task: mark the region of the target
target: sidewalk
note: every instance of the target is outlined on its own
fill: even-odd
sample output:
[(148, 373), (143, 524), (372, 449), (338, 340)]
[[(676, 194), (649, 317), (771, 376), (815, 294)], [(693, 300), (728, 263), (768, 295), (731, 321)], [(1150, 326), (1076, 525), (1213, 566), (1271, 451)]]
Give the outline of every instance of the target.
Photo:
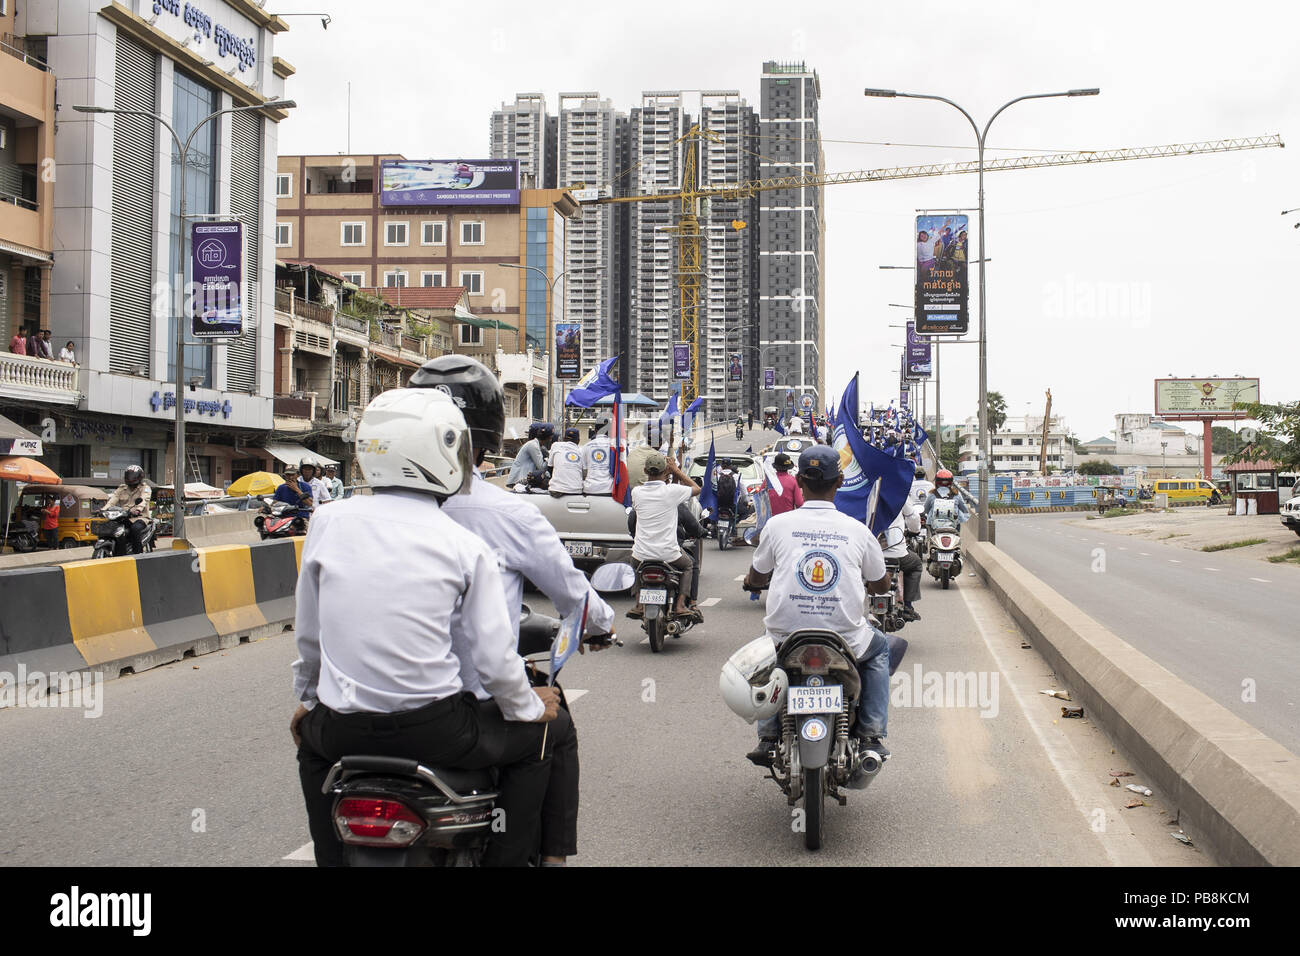
[(1300, 545), (1300, 537), (1281, 524), (1280, 516), (1273, 515), (1237, 516), (1228, 513), (1224, 507), (1182, 507), (1169, 512), (1158, 512), (1103, 519), (1081, 516), (1066, 523), (1091, 530), (1125, 534), (1175, 545), (1199, 552), (1205, 546), (1259, 538), (1264, 539), (1264, 543), (1247, 547), (1228, 549), (1230, 553), (1259, 560), (1286, 552)]

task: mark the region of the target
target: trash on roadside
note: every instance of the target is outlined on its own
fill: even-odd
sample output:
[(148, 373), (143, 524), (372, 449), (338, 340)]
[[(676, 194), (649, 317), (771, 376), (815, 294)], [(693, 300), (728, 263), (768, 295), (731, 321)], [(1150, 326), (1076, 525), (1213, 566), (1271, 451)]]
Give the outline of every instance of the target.
[(1129, 809), (1146, 806), (1145, 802), (1143, 800), (1136, 798), (1132, 798), (1126, 802), (1124, 808)]
[(1032, 649), (1032, 645), (1030, 643), (1022, 641), (1021, 646), (1020, 644), (1021, 649)]
[(1062, 707), (1062, 717), (1069, 718), (1084, 718), (1084, 708), (1081, 706), (1076, 706), (1074, 707)]
[(1188, 846), (1194, 846), (1193, 842), (1185, 833), (1180, 830), (1180, 831), (1169, 834), (1181, 843)]
[(1117, 788), (1121, 786), (1118, 779), (1111, 778), (1113, 779), (1110, 782), (1109, 786), (1117, 787)]
[(1134, 784), (1128, 784), (1124, 789), (1146, 796), (1152, 796), (1152, 791), (1148, 788)]
[(1112, 777), (1125, 777), (1134, 776), (1133, 772), (1125, 770), (1110, 770), (1109, 773)]
[(1067, 701), (1072, 699), (1067, 691), (1052, 689), (1054, 690), (1043, 690), (1039, 692), (1041, 694)]

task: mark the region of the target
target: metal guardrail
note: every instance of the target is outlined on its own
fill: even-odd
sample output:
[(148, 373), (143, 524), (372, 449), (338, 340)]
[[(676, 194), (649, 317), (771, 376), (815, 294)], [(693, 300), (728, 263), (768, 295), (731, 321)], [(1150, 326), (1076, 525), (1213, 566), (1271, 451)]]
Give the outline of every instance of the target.
[(48, 64), (44, 59), (35, 56), (13, 45), (15, 38), (13, 34), (5, 33), (0, 39), (0, 50), (32, 66), (45, 72), (51, 72)]
[(34, 211), (38, 211), (39, 207), (36, 201), (18, 195), (3, 191), (0, 191), (0, 202), (4, 202)]

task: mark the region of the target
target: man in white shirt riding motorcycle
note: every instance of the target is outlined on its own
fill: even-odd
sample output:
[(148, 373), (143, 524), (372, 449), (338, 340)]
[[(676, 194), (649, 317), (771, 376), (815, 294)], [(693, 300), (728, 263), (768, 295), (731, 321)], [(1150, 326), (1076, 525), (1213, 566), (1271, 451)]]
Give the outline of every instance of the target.
[[(505, 425), (504, 394), (496, 375), (475, 359), (462, 355), (445, 355), (427, 362), (410, 378), (409, 387), (434, 389), (450, 396), (468, 422), (475, 466), (473, 480), (466, 492), (447, 499), (442, 512), (486, 542), (497, 556), (505, 589), (506, 610), (517, 647), (525, 580), (552, 600), (560, 617), (570, 617), (587, 608), (587, 634), (606, 634), (613, 630), (615, 613), (591, 587), (583, 574), (574, 565), (558, 534), (529, 497), (512, 494), (483, 479), (477, 470), (486, 455), (500, 449)], [(577, 852), (579, 769), (576, 733), (571, 731), (561, 739), (554, 740), (554, 786), (548, 788), (542, 814), (541, 851), (543, 865), (557, 864)], [(462, 667), (461, 676), (465, 689), (484, 701), (489, 697), (473, 667)], [(470, 654), (457, 653), (463, 663), (472, 659)], [(463, 633), (453, 618), (453, 635)], [(452, 645), (459, 651), (456, 637)]]
[[(356, 435), (357, 458), (375, 494), (349, 498), (317, 513), (305, 541), (297, 590), (295, 695), (302, 701), (289, 725), (298, 749), (299, 773), (318, 865), (340, 865), (343, 853), (331, 819), (331, 798), (320, 791), (331, 766), (344, 755), (361, 754), (415, 758), (425, 763), (470, 769), (500, 767), (498, 804), (510, 824), (491, 838), (484, 865), (525, 865), (539, 845), (543, 800), (555, 772), (548, 744), (571, 736), (571, 723), (553, 687), (532, 688), (518, 653), (497, 556), (482, 540), (443, 513), (443, 504), (472, 481), (470, 434), (463, 415), (446, 393), (420, 389), (394, 389), (381, 393), (365, 410)], [(493, 699), (481, 702), (463, 681), (463, 672), (474, 671)]]
[[(878, 541), (865, 524), (835, 509), (834, 497), (843, 480), (838, 453), (828, 446), (813, 446), (800, 453), (797, 480), (805, 498), (802, 508), (772, 517), (765, 526), (745, 581), (746, 589), (768, 588), (765, 629), (777, 646), (797, 630), (822, 627), (842, 636), (854, 652), (863, 684), (854, 732), (867, 748), (887, 757), (889, 753), (883, 742), (887, 729), (889, 689), (889, 647), (886, 635), (870, 625), (865, 610), (865, 590), (873, 594), (886, 593), (892, 585)], [(759, 745), (746, 756), (758, 766), (771, 766), (779, 732), (777, 718), (769, 718), (758, 723)]]

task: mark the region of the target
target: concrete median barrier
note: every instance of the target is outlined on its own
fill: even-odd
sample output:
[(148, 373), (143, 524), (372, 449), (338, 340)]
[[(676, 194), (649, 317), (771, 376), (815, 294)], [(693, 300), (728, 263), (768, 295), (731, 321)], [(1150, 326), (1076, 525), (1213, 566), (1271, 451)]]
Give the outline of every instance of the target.
[(261, 540), (254, 524), (254, 520), (258, 512), (254, 510), (207, 515), (185, 518), (184, 527), (188, 547), (207, 547), (234, 544), (252, 544)]
[(60, 566), (16, 570), (0, 573), (0, 671), (17, 676), (21, 670), (46, 672), (73, 671), (83, 668), (85, 664), (74, 643), (68, 613), (63, 570)]
[[(250, 545), (224, 545), (196, 549), (201, 566), (201, 579), (206, 613), (217, 632), (222, 647), (262, 638), (281, 631), (285, 622), (269, 621), (258, 604)], [(291, 624), (293, 618), (290, 614), (286, 620)]]
[(157, 650), (144, 626), (135, 557), (121, 557), (69, 563), (63, 566), (67, 609), (73, 641), (86, 663), (92, 667), (135, 657)]
[(1300, 865), (1300, 758), (1103, 627), (995, 546), (975, 541), (963, 542), (970, 562), (1089, 715), (1140, 764), (1148, 778), (1208, 846), (1218, 862), (1230, 865)]
[(145, 627), (157, 649), (150, 657), (133, 662), (133, 669), (138, 670), (218, 650), (220, 643), (216, 629), (206, 612), (201, 574), (202, 565), (197, 552), (161, 551), (140, 557), (136, 562), (141, 610)]
[(296, 612), (295, 592), (299, 567), (299, 547), (304, 538), (300, 537), (295, 539), (277, 539), (249, 549), (257, 604), (264, 617), (269, 621), (293, 620)]

